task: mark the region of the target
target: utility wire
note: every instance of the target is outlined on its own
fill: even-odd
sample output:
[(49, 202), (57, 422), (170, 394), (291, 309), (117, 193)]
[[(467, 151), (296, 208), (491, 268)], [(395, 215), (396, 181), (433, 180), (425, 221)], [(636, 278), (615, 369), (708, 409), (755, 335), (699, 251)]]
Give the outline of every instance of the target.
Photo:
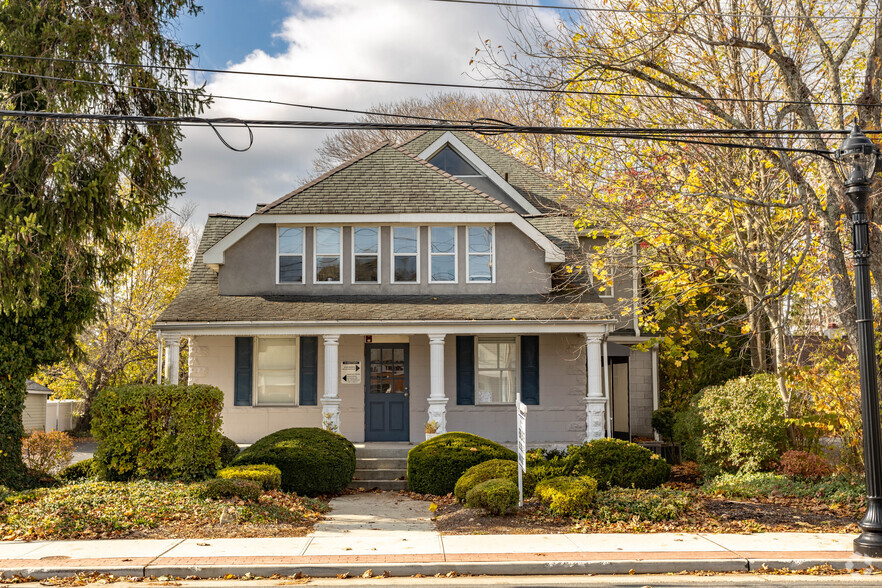
[[(618, 98), (647, 98), (677, 100), (685, 100), (697, 102), (752, 103), (765, 104), (829, 106), (882, 106), (882, 103), (867, 103), (824, 101), (817, 102), (779, 99), (768, 99), (725, 97), (685, 96), (652, 93), (618, 92), (562, 89), (545, 87), (531, 87), (503, 86), (457, 83), (428, 82), (405, 80), (310, 75), (187, 67), (152, 64), (134, 64), (37, 56), (29, 56), (0, 53), (0, 58), (48, 61), (126, 68), (151, 68), (169, 71), (183, 71), (229, 75), (239, 75), (312, 80), (395, 85), (518, 92), (530, 92), (542, 94), (579, 95)], [(578, 80), (558, 80), (556, 84), (563, 85), (579, 82)]]
[[(444, 125), (424, 123), (387, 123), (245, 119), (229, 118), (182, 117), (162, 117), (98, 114), (0, 110), (0, 117), (37, 120), (82, 121), (118, 123), (195, 125), (209, 126), (227, 146), (234, 150), (223, 138), (217, 129), (221, 126), (243, 126), (248, 129), (250, 140), (248, 147), (236, 151), (248, 150), (253, 142), (253, 127), (276, 128), (322, 128), (360, 130), (456, 130), (495, 135), (512, 133), (535, 134), (551, 134), (697, 144), (712, 146), (813, 154), (828, 158), (832, 151), (789, 147), (775, 147), (759, 144), (734, 143), (723, 139), (748, 139), (753, 140), (802, 134), (800, 130), (760, 129), (755, 130), (667, 128), (652, 129), (648, 128), (560, 127), (544, 127), (511, 125), (498, 121), (486, 120), (463, 124)], [(846, 130), (821, 130), (805, 133), (810, 134), (827, 133), (833, 135), (848, 134)]]
[[(354, 114), (358, 114), (431, 121), (452, 122), (469, 122), (463, 120), (449, 119), (397, 114), (313, 105), (278, 101), (221, 95), (209, 94), (210, 98), (228, 100), (267, 104)], [(195, 89), (188, 91), (182, 91), (163, 88), (154, 88), (122, 84), (121, 83), (86, 80), (12, 71), (0, 69), (0, 74), (13, 75), (32, 78), (117, 88), (187, 96), (193, 98), (197, 97)]]
[(545, 5), (489, 0), (427, 0), (433, 2), (480, 5), (510, 8), (548, 9), (564, 11), (633, 14), (642, 14), (654, 16), (688, 17), (695, 16), (722, 17), (767, 18), (789, 20), (875, 20), (875, 16), (796, 15), (792, 14), (764, 14), (729, 12), (714, 13), (702, 12), (685, 12), (644, 9), (621, 9), (557, 5)]

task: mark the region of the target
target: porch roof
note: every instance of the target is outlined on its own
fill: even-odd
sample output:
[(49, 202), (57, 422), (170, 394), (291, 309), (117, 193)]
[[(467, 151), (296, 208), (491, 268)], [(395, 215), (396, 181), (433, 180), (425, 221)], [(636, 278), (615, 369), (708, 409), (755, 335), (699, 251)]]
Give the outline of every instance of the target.
[(177, 323), (274, 322), (328, 322), (355, 321), (359, 322), (412, 321), (585, 321), (604, 323), (614, 321), (609, 309), (603, 302), (577, 299), (565, 296), (525, 295), (465, 295), (435, 296), (429, 295), (395, 296), (218, 296), (216, 285), (190, 283), (162, 314), (156, 326), (160, 328), (173, 326)]

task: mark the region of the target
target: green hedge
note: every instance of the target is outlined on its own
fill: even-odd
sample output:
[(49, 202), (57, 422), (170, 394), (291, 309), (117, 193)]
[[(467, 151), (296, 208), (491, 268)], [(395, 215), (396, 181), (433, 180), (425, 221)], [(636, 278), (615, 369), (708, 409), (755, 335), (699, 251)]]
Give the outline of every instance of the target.
[(262, 493), (262, 489), (260, 483), (249, 480), (232, 478), (232, 479), (215, 478), (201, 483), (196, 490), (197, 495), (203, 498), (219, 499), (224, 498), (238, 497), (243, 500), (252, 501), (258, 501)]
[(355, 469), (355, 449), (352, 443), (341, 435), (317, 428), (291, 428), (278, 431), (259, 440), (243, 451), (233, 460), (232, 465), (270, 464), (275, 466), (281, 471), (281, 488), (286, 491), (308, 496), (339, 493), (351, 482)]
[(569, 452), (570, 467), (573, 475), (590, 476), (596, 480), (601, 490), (610, 486), (647, 489), (658, 487), (670, 478), (671, 468), (667, 462), (651, 451), (633, 443), (617, 439), (606, 438), (588, 442), (580, 446), (571, 446)]
[(572, 516), (582, 514), (589, 508), (597, 495), (597, 481), (589, 476), (580, 476), (578, 477), (560, 477), (544, 480), (536, 486), (535, 493), (539, 500), (545, 504), (551, 513), (560, 516)]
[(459, 432), (452, 432), (437, 436), (418, 445), (408, 452), (407, 471), (408, 486), (411, 491), (426, 494), (444, 495), (454, 491), (456, 483), (465, 471), (477, 464), (494, 459), (516, 460), (516, 453), (497, 443), (469, 433)]
[[(517, 485), (518, 477), (518, 469), (516, 461), (497, 459), (493, 459), (471, 467), (460, 477), (455, 486), (454, 493), (460, 502), (464, 502), (469, 491), (477, 485), (487, 480), (499, 478), (509, 479)], [(524, 496), (532, 496), (536, 481), (529, 468), (523, 477)]]
[(234, 440), (222, 435), (222, 442), (220, 450), (220, 461), (222, 467), (227, 467), (240, 452), (240, 449)]
[(69, 482), (84, 479), (92, 478), (95, 474), (93, 457), (85, 460), (72, 464), (64, 468), (59, 472), (58, 477), (62, 480)]
[(481, 508), (490, 515), (502, 515), (515, 510), (519, 497), (518, 487), (510, 479), (496, 478), (482, 482), (470, 490), (466, 496), (466, 507), (471, 508)]
[(99, 394), (92, 406), (92, 433), (98, 443), (94, 458), (96, 472), (104, 479), (126, 479), (134, 477), (166, 478), (190, 480), (204, 478), (212, 474), (220, 465), (219, 455), (222, 441), (220, 430), (223, 393), (216, 387), (203, 385), (183, 386), (132, 385), (108, 388)]
[(280, 488), (281, 484), (281, 472), (279, 468), (273, 465), (263, 464), (257, 464), (253, 465), (248, 465), (232, 466), (221, 469), (216, 474), (218, 478), (227, 479), (239, 479), (250, 480), (259, 483), (266, 490), (272, 490)]

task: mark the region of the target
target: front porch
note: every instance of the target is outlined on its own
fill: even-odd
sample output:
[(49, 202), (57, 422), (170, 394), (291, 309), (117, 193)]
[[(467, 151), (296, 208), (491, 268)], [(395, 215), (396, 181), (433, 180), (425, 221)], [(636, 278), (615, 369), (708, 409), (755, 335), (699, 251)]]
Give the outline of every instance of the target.
[[(219, 386), (225, 393), (224, 433), (240, 443), (252, 442), (276, 430), (291, 427), (322, 427), (341, 433), (355, 443), (379, 441), (423, 442), (427, 423), (434, 420), (438, 432), (468, 431), (508, 445), (516, 442), (514, 396), (520, 391), (529, 407), (528, 442), (531, 446), (560, 446), (611, 435), (610, 371), (606, 369), (606, 324), (582, 325), (497, 325), (464, 325), (451, 332), (390, 332), (389, 326), (372, 328), (368, 334), (347, 329), (284, 329), (267, 327), (164, 332), (164, 376), (172, 382), (177, 377), (180, 337), (189, 337), (189, 382)], [(290, 365), (265, 365), (261, 363), (284, 349), (293, 359)], [(241, 395), (242, 383), (247, 382), (248, 396)], [(247, 341), (251, 351), (242, 354), (243, 341)]]

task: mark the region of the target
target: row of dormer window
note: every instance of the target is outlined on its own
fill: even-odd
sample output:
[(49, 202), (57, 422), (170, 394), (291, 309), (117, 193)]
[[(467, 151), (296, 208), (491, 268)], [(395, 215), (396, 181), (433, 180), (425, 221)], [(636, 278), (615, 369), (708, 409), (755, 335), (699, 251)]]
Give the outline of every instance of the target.
[(419, 284), (424, 278), (420, 274), (420, 231), (428, 231), (428, 283), (456, 283), (460, 282), (458, 258), (462, 248), (466, 256), (466, 281), (470, 283), (491, 283), (495, 281), (495, 239), (493, 226), (465, 226), (465, 244), (460, 245), (457, 226), (395, 226), (391, 227), (391, 250), (384, 253), (381, 246), (381, 228), (366, 226), (345, 227), (351, 232), (348, 251), (344, 251), (344, 227), (321, 226), (311, 230), (313, 243), (311, 259), (306, 259), (307, 227), (277, 226), (277, 284), (301, 284), (305, 282), (305, 263), (312, 263), (313, 283), (342, 284), (343, 255), (351, 256), (352, 282), (358, 284), (379, 284), (381, 263), (390, 263), (392, 283)]

